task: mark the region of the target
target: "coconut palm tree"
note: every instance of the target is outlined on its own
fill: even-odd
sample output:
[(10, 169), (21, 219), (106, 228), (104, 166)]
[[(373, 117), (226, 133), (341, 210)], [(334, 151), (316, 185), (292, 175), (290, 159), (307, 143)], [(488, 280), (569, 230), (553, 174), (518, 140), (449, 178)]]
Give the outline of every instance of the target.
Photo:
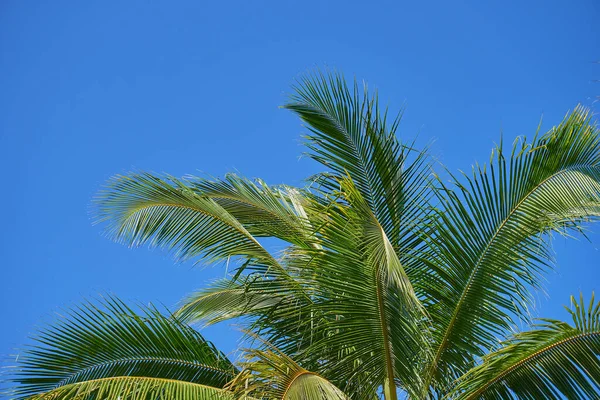
[[(130, 307), (112, 297), (75, 308), (37, 336), (37, 343), (22, 353), (12, 377), (14, 398), (59, 399), (376, 399), (583, 399), (600, 398), (600, 302), (571, 299), (571, 322), (531, 318), (529, 305), (545, 273), (553, 267), (550, 239), (554, 233), (567, 236), (578, 233), (600, 215), (600, 135), (587, 110), (579, 106), (546, 134), (536, 133), (532, 140), (520, 136), (507, 150), (502, 141), (493, 149), (490, 161), (456, 177), (411, 143), (401, 143), (396, 134), (401, 116), (392, 118), (367, 89), (348, 85), (340, 75), (317, 73), (299, 81), (287, 107), (306, 123), (308, 156), (322, 164), (326, 172), (310, 177), (306, 187), (272, 186), (231, 174), (222, 179), (182, 178), (138, 172), (113, 177), (94, 201), (97, 219), (115, 240), (130, 246), (150, 245), (171, 251), (179, 261), (237, 264), (232, 274), (188, 296), (173, 314), (150, 307)], [(242, 357), (233, 363), (191, 327), (233, 319), (243, 326), (247, 341)], [(263, 245), (265, 238), (276, 238), (287, 246), (276, 254)], [(524, 322), (531, 326), (524, 331), (517, 330)]]

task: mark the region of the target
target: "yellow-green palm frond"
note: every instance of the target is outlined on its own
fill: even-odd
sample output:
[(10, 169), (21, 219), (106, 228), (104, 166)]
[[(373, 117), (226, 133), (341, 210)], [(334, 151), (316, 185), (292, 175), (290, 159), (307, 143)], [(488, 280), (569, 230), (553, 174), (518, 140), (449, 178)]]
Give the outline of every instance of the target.
[(63, 386), (42, 394), (31, 396), (29, 400), (81, 400), (85, 399), (106, 400), (234, 400), (234, 396), (230, 391), (200, 384), (182, 381), (157, 378), (122, 376), (124, 377), (112, 377), (80, 382)]
[(241, 398), (248, 396), (255, 398), (275, 400), (347, 400), (348, 398), (340, 389), (326, 379), (316, 373), (308, 371), (297, 364), (289, 357), (273, 347), (267, 344), (263, 350), (249, 350), (246, 355), (247, 360), (244, 364), (244, 368), (229, 387)]

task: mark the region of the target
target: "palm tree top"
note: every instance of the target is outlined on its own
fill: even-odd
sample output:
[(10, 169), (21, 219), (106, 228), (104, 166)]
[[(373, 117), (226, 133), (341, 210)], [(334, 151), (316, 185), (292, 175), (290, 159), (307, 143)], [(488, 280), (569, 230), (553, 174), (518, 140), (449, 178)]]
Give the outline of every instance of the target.
[[(588, 109), (578, 106), (550, 131), (516, 139), (511, 147), (495, 146), (488, 164), (474, 165), (472, 172), (440, 178), (430, 154), (398, 139), (400, 113), (392, 117), (365, 86), (350, 84), (338, 73), (317, 72), (299, 80), (285, 108), (299, 116), (308, 131), (305, 137), (308, 156), (322, 165), (324, 171), (308, 179), (307, 187), (273, 186), (230, 173), (222, 179), (168, 176), (138, 171), (113, 177), (94, 199), (96, 219), (114, 240), (129, 246), (149, 245), (171, 251), (179, 261), (235, 264), (228, 276), (187, 296), (172, 316), (147, 307), (138, 314), (114, 297), (99, 305), (85, 304), (38, 335), (38, 345), (23, 352), (13, 378), (13, 398), (92, 399), (374, 399), (396, 400), (399, 395), (415, 399), (600, 398), (600, 302), (571, 299), (571, 322), (531, 318), (528, 311), (533, 292), (540, 287), (545, 273), (554, 266), (549, 242), (553, 233), (570, 236), (600, 216), (600, 135)], [(234, 319), (244, 326), (249, 340), (242, 359), (232, 363), (189, 324), (212, 324)], [(285, 251), (275, 255), (260, 239), (275, 238), (286, 243)], [(515, 331), (523, 321), (531, 328)]]

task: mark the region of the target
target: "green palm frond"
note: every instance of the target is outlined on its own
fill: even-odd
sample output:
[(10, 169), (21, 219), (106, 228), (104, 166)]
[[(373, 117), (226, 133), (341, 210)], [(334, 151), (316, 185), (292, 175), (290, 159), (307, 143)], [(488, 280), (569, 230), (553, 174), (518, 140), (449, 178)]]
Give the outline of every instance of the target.
[(168, 379), (122, 376), (80, 382), (63, 386), (45, 393), (29, 397), (30, 400), (79, 400), (83, 399), (108, 400), (234, 400), (234, 396), (230, 391), (200, 384)]
[(300, 81), (286, 108), (297, 114), (308, 126), (310, 133), (306, 137), (310, 157), (331, 169), (331, 173), (320, 175), (319, 183), (329, 190), (337, 190), (339, 180), (349, 175), (381, 225), (390, 241), (396, 246), (414, 229), (415, 222), (423, 211), (423, 204), (431, 193), (427, 183), (429, 172), (429, 160), (425, 153), (401, 144), (395, 136), (402, 113), (388, 121), (388, 111), (380, 109), (377, 94), (369, 95), (366, 84), (361, 92), (356, 81), (351, 89), (341, 75), (317, 73)]
[[(163, 316), (155, 308), (144, 308), (142, 314), (136, 314), (122, 302), (114, 298), (110, 298), (97, 306), (90, 302), (69, 311), (66, 317), (62, 317), (52, 326), (39, 332), (35, 338), (35, 343), (20, 354), (12, 380), (16, 386), (12, 395), (18, 398), (26, 398), (33, 395), (50, 392), (61, 398), (70, 398), (83, 391), (95, 391), (116, 393), (111, 385), (116, 385), (126, 391), (147, 390), (164, 385), (175, 390), (210, 390), (182, 384), (196, 384), (215, 389), (221, 389), (238, 373), (230, 361), (209, 342), (205, 340), (198, 332), (174, 319)], [(134, 377), (146, 379), (137, 381)]]
[(125, 176), (114, 176), (95, 199), (97, 222), (107, 222), (107, 233), (118, 241), (131, 246), (138, 246), (146, 243), (174, 251), (177, 258), (181, 260), (199, 258), (212, 262), (238, 256), (256, 263), (265, 263), (272, 266), (278, 264), (273, 258), (235, 217), (213, 199), (198, 194), (185, 182), (172, 177), (161, 177), (146, 173), (132, 173)]
[(297, 364), (289, 357), (275, 348), (266, 344), (267, 349), (263, 350), (252, 349), (247, 352), (246, 357), (248, 361), (244, 363), (244, 369), (231, 384), (231, 389), (241, 397), (246, 396), (257, 398), (275, 400), (347, 400), (348, 398), (340, 389), (323, 377), (313, 372), (308, 371)]
[(180, 320), (192, 323), (203, 322), (207, 324), (213, 324), (234, 318), (257, 316), (270, 312), (284, 301), (287, 287), (282, 287), (272, 280), (266, 282), (256, 275), (236, 280), (225, 279), (212, 283), (208, 288), (189, 294), (175, 314)]
[(288, 285), (288, 290), (300, 291), (301, 296), (307, 297), (275, 258), (264, 248), (250, 231), (260, 236), (266, 235), (300, 243), (306, 240), (306, 223), (302, 215), (301, 204), (304, 200), (300, 192), (292, 189), (276, 191), (263, 184), (259, 186), (247, 180), (232, 176), (226, 181), (212, 181), (190, 178), (184, 181), (168, 176), (164, 178), (147, 173), (132, 173), (125, 176), (114, 176), (95, 199), (97, 223), (106, 223), (108, 234), (118, 241), (131, 246), (138, 246), (146, 243), (173, 251), (178, 260), (196, 259), (212, 262), (234, 259), (241, 263), (237, 271), (237, 276), (246, 269), (276, 279)]
[(527, 305), (529, 301), (529, 289), (538, 285), (540, 273), (551, 265), (552, 259), (544, 234), (554, 231), (562, 232), (569, 228), (581, 229), (581, 224), (598, 216), (600, 208), (600, 139), (597, 128), (591, 123), (589, 111), (578, 107), (559, 125), (528, 143), (524, 138), (516, 141), (511, 154), (506, 156), (501, 145), (494, 150), (490, 165), (474, 168), (472, 177), (465, 176), (466, 184), (457, 183), (458, 195), (440, 183), (440, 208), (424, 253), (421, 268), (411, 272), (418, 293), (423, 294), (434, 325), (434, 357), (426, 372), (426, 382), (441, 380), (448, 383), (474, 365), (474, 360), (494, 344), (498, 336), (503, 337), (513, 324), (512, 314), (527, 319)]
[(485, 356), (482, 363), (460, 379), (459, 383), (447, 397), (461, 399), (519, 399), (523, 398), (556, 399), (591, 399), (600, 397), (600, 302), (595, 303), (593, 293), (587, 308), (581, 295), (579, 303), (573, 298), (574, 311), (569, 310), (573, 318), (573, 325), (559, 321), (544, 319), (534, 326), (534, 330), (519, 333), (509, 340), (503, 343), (500, 349)]
[[(424, 346), (425, 330), (421, 324), (425, 317), (399, 259), (381, 227), (351, 180), (347, 179), (340, 183), (342, 192), (335, 194), (339, 201), (328, 203), (326, 212), (323, 204), (315, 201), (309, 209), (313, 224), (320, 227), (316, 233), (318, 248), (292, 248), (283, 260), (288, 269), (295, 267), (311, 271), (303, 276), (313, 299), (309, 307), (301, 308), (292, 301), (276, 305), (277, 313), (290, 316), (276, 332), (304, 332), (300, 339), (289, 341), (294, 335), (270, 336), (269, 340), (287, 354), (299, 354), (298, 359), (310, 365), (318, 365), (320, 373), (347, 393), (359, 396), (377, 391), (389, 377), (393, 386), (399, 383), (409, 389), (416, 386), (419, 379), (417, 365), (413, 362)], [(298, 340), (304, 340), (300, 349)], [(368, 375), (368, 381), (361, 378)]]
[(211, 180), (192, 177), (187, 177), (186, 181), (192, 190), (201, 196), (210, 198), (221, 206), (234, 217), (255, 237), (273, 237), (299, 245), (306, 245), (307, 235), (302, 214), (296, 207), (303, 202), (303, 193), (296, 189), (283, 186), (277, 187), (271, 187), (261, 180), (255, 182), (238, 176), (234, 174), (227, 174), (224, 180)]

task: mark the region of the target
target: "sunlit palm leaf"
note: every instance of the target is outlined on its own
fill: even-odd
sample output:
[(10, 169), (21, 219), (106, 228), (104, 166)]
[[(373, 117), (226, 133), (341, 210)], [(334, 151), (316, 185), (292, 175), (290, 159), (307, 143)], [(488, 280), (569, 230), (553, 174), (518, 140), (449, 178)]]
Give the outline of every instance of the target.
[(240, 396), (248, 395), (256, 398), (276, 400), (346, 400), (347, 396), (331, 382), (315, 373), (306, 370), (298, 365), (289, 357), (272, 347), (267, 345), (268, 350), (250, 350), (246, 356), (248, 361), (244, 365), (244, 369), (232, 383), (231, 388)]
[(46, 393), (30, 397), (29, 400), (81, 400), (85, 399), (102, 400), (219, 400), (233, 400), (234, 396), (230, 391), (188, 382), (156, 378), (134, 377), (112, 377), (102, 379), (86, 381), (63, 386)]
[(244, 227), (239, 221), (220, 205), (210, 198), (198, 195), (184, 182), (171, 177), (160, 177), (145, 173), (132, 173), (126, 176), (115, 176), (98, 195), (95, 201), (98, 222), (107, 222), (107, 232), (117, 240), (128, 245), (137, 246), (147, 243), (174, 251), (177, 258), (183, 260), (199, 257), (208, 261), (216, 261), (238, 256), (257, 263), (278, 264), (272, 257)]
[(182, 306), (175, 314), (179, 319), (193, 323), (203, 322), (207, 324), (212, 324), (233, 318), (259, 316), (277, 307), (281, 302), (285, 301), (285, 293), (287, 286), (282, 287), (272, 280), (266, 282), (255, 276), (243, 278), (245, 281), (224, 279), (214, 283), (208, 288), (191, 294), (182, 302)]
[(202, 196), (209, 197), (221, 206), (234, 217), (255, 237), (272, 237), (300, 245), (306, 245), (306, 237), (307, 233), (304, 228), (304, 222), (302, 216), (295, 207), (302, 195), (297, 189), (282, 187), (275, 188), (267, 185), (261, 180), (254, 182), (233, 174), (227, 174), (224, 180), (210, 180), (191, 177), (187, 177), (186, 181), (192, 190)]
[(474, 168), (472, 177), (466, 177), (467, 183), (463, 185), (458, 184), (460, 194), (456, 195), (443, 186), (440, 190), (441, 206), (431, 235), (428, 239), (428, 254), (423, 259), (423, 268), (414, 272), (418, 292), (425, 295), (428, 301), (428, 311), (433, 318), (435, 339), (434, 358), (426, 372), (427, 382), (438, 379), (447, 383), (466, 371), (483, 352), (495, 343), (497, 337), (505, 335), (512, 324), (512, 315), (527, 318), (527, 305), (529, 301), (529, 289), (538, 285), (540, 272), (552, 263), (543, 233), (581, 227), (581, 223), (597, 216), (600, 209), (600, 140), (597, 129), (591, 124), (589, 112), (579, 107), (559, 125), (543, 136), (529, 143), (524, 139), (516, 140), (511, 156), (505, 155), (501, 146), (494, 151), (491, 165)]
[(579, 303), (572, 299), (575, 309), (572, 313), (573, 325), (553, 320), (541, 320), (534, 330), (520, 333), (504, 343), (500, 349), (484, 357), (483, 363), (462, 377), (459, 384), (448, 397), (462, 399), (534, 399), (591, 399), (600, 397), (600, 302), (595, 303), (593, 294), (587, 309), (582, 298)]

